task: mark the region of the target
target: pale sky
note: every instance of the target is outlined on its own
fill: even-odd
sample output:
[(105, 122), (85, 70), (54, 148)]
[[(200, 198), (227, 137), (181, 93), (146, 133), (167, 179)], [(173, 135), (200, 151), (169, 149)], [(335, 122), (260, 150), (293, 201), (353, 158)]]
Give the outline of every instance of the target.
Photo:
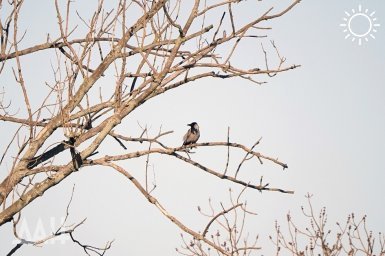
[[(175, 131), (162, 140), (170, 145), (179, 145), (189, 122), (197, 121), (201, 129), (200, 142), (226, 140), (227, 126), (231, 126), (231, 140), (251, 146), (259, 138), (264, 137), (256, 150), (273, 157), (278, 157), (290, 167), (285, 170), (267, 163), (262, 166), (255, 162), (248, 164), (243, 177), (257, 183), (261, 174), (271, 186), (296, 191), (293, 195), (248, 190), (245, 197), (251, 210), (259, 214), (250, 218), (247, 226), (251, 234), (260, 234), (259, 245), (267, 249), (259, 253), (270, 252), (272, 246), (267, 237), (274, 234), (275, 219), (284, 226), (286, 214), (290, 211), (298, 223), (302, 224), (300, 206), (306, 205), (305, 194), (312, 193), (314, 209), (327, 208), (330, 229), (336, 229), (335, 222), (346, 220), (347, 215), (353, 212), (358, 216), (367, 215), (369, 228), (375, 232), (385, 232), (385, 208), (382, 197), (385, 174), (385, 49), (385, 2), (381, 0), (328, 0), (318, 1), (304, 0), (288, 14), (268, 24), (274, 28), (268, 33), (269, 39), (261, 41), (274, 59), (274, 51), (268, 44), (273, 39), (281, 54), (287, 58), (287, 65), (300, 64), (300, 68), (272, 77), (261, 77), (267, 84), (259, 86), (244, 80), (200, 80), (150, 101), (134, 112), (116, 130), (125, 135), (141, 133), (137, 123), (150, 126), (153, 135), (160, 129)], [(77, 184), (70, 212), (70, 224), (88, 217), (86, 222), (74, 235), (86, 243), (99, 246), (110, 240), (116, 239), (108, 255), (175, 255), (175, 248), (181, 245), (180, 230), (142, 197), (126, 178), (106, 168), (84, 168), (50, 190), (23, 210), (23, 216), (32, 234), (41, 221), (45, 230), (50, 230), (50, 220), (56, 221), (64, 215), (73, 184)], [(155, 171), (157, 187), (154, 194), (171, 213), (196, 230), (204, 229), (205, 221), (196, 210), (198, 205), (207, 209), (208, 197), (215, 202), (228, 202), (228, 188), (239, 191), (241, 187), (210, 176), (181, 162), (165, 156), (154, 156), (151, 161)], [(360, 46), (345, 37), (344, 28), (340, 26), (346, 14), (359, 7), (375, 12), (377, 32)], [(45, 42), (45, 30), (38, 32), (41, 24), (51, 25), (46, 20), (56, 21), (54, 13), (49, 13), (42, 4), (38, 9), (24, 15), (31, 18), (27, 42)], [(39, 248), (25, 246), (14, 255), (40, 254), (49, 256), (53, 253), (81, 255), (82, 249), (68, 241), (63, 244), (58, 242)], [(245, 52), (239, 52), (233, 62), (252, 66), (261, 62), (260, 44), (255, 41), (246, 40), (241, 44)], [(201, 160), (214, 168), (223, 169), (226, 163), (226, 149), (215, 152), (211, 149), (197, 149), (192, 158)], [(0, 255), (4, 255), (13, 247), (11, 225), (7, 224), (0, 228)], [(359, 16), (350, 26), (356, 34), (365, 32), (369, 21)], [(143, 162), (131, 161), (124, 164), (135, 176), (144, 172)], [(47, 71), (37, 67), (26, 75), (34, 82)], [(291, 1), (266, 1), (262, 8), (274, 5), (278, 11)], [(259, 11), (248, 8), (238, 9), (241, 18), (250, 17)], [(0, 87), (11, 94), (21, 92), (9, 90), (10, 85), (0, 79)], [(112, 138), (105, 150), (115, 150), (116, 146)], [(234, 168), (243, 155), (234, 153)], [(0, 179), (8, 171), (7, 166), (1, 165)], [(0, 132), (5, 134), (5, 125), (1, 123)], [(8, 140), (0, 147), (2, 152)], [(30, 92), (37, 97), (39, 92)], [(247, 53), (254, 51), (256, 56)], [(31, 63), (37, 60), (31, 57)]]

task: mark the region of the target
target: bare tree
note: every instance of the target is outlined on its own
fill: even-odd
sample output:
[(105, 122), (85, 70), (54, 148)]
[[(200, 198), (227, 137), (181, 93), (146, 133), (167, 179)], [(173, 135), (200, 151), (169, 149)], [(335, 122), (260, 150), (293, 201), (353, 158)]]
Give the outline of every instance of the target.
[(220, 209), (216, 210), (211, 199), (209, 201), (209, 210), (207, 213), (198, 206), (198, 211), (209, 220), (202, 231), (202, 236), (208, 239), (215, 246), (205, 243), (195, 237), (188, 241), (182, 236), (183, 244), (181, 248), (176, 250), (179, 254), (195, 256), (210, 255), (210, 251), (214, 251), (217, 255), (250, 255), (254, 252), (258, 251), (262, 248), (257, 245), (259, 236), (254, 234), (250, 234), (247, 225), (247, 217), (257, 214), (247, 209), (247, 203), (242, 199), (242, 195), (246, 188), (246, 186), (236, 198), (235, 198), (231, 189), (229, 191), (230, 206), (226, 207), (224, 203), (220, 202)]
[(322, 255), (326, 256), (343, 255), (365, 255), (369, 256), (376, 255), (385, 255), (385, 238), (384, 234), (380, 233), (376, 236), (368, 229), (366, 221), (367, 216), (357, 219), (353, 213), (349, 215), (345, 223), (336, 222), (336, 229), (329, 229), (327, 225), (327, 217), (326, 208), (322, 208), (319, 212), (319, 214), (315, 212), (311, 203), (311, 195), (307, 194), (308, 203), (308, 207), (302, 207), (303, 216), (309, 223), (304, 227), (295, 223), (291, 215), (287, 213), (287, 232), (283, 231), (280, 225), (276, 224), (276, 235), (270, 238), (272, 242), (276, 245), (276, 255), (287, 254), (302, 256), (303, 255)]
[[(104, 0), (99, 0), (92, 16), (84, 17), (73, 9), (72, 1), (62, 2), (56, 0), (53, 11), (56, 15), (58, 31), (47, 35), (45, 39), (37, 38), (41, 43), (30, 45), (24, 43), (30, 35), (24, 31), (19, 31), (19, 20), (23, 19), (24, 0), (0, 1), (0, 37), (1, 41), (0, 60), (0, 76), (4, 77), (13, 74), (14, 81), (1, 90), (0, 119), (13, 129), (13, 133), (1, 134), (6, 145), (0, 164), (7, 164), (7, 174), (0, 186), (0, 227), (10, 221), (16, 226), (22, 210), (52, 187), (57, 185), (72, 174), (86, 166), (106, 166), (122, 174), (168, 219), (199, 242), (204, 244), (224, 255), (237, 255), (239, 251), (235, 245), (229, 250), (182, 223), (163, 207), (159, 200), (151, 194), (153, 188), (146, 183), (142, 183), (118, 162), (142, 157), (147, 171), (149, 158), (155, 154), (161, 154), (193, 166), (206, 173), (242, 186), (260, 191), (278, 191), (284, 193), (293, 193), (293, 191), (272, 187), (261, 179), (260, 183), (252, 184), (237, 178), (244, 162), (255, 158), (261, 163), (268, 161), (284, 169), (288, 166), (276, 158), (254, 151), (260, 140), (250, 147), (229, 140), (222, 142), (201, 142), (186, 146), (172, 147), (161, 142), (162, 138), (173, 131), (162, 131), (152, 136), (144, 126), (141, 134), (119, 134), (113, 130), (136, 109), (149, 100), (169, 91), (203, 78), (221, 79), (240, 78), (256, 84), (265, 83), (261, 80), (295, 68), (299, 65), (288, 65), (272, 40), (272, 47), (276, 65), (272, 65), (267, 51), (261, 46), (259, 50), (264, 56), (264, 67), (248, 67), (231, 65), (231, 60), (235, 53), (246, 54), (238, 47), (241, 40), (260, 40), (268, 28), (268, 21), (282, 17), (301, 1), (295, 0), (283, 10), (269, 8), (256, 17), (250, 17), (249, 22), (239, 25), (237, 7), (245, 2), (237, 0), (215, 1), (168, 1), (164, 0), (150, 1), (117, 1), (115, 6), (109, 10)], [(224, 171), (212, 169), (192, 157), (190, 149), (203, 147), (226, 147), (229, 153), (231, 149), (243, 151), (245, 155), (235, 171), (228, 170), (229, 157)], [(25, 80), (25, 71), (34, 67), (25, 61), (34, 55), (44, 52), (46, 57), (34, 63), (56, 61), (52, 63), (52, 72), (47, 72), (54, 76), (54, 81), (46, 80), (43, 100), (36, 100), (32, 95), (33, 85)], [(112, 136), (124, 150), (129, 143), (131, 149), (123, 154), (108, 152), (101, 157), (98, 152), (108, 136)], [(87, 253), (91, 250), (101, 255), (110, 245), (100, 248), (83, 245), (72, 236), (76, 226), (71, 229), (58, 231), (55, 235), (70, 234), (73, 241), (82, 246)], [(14, 100), (8, 96), (10, 87), (16, 85), (20, 90), (23, 104), (18, 112), (13, 111)], [(219, 11), (222, 15), (212, 24), (206, 20), (213, 20), (212, 14)], [(218, 216), (224, 217), (229, 210), (224, 208)], [(40, 240), (21, 244), (16, 250), (24, 244), (41, 244)], [(55, 142), (60, 136), (65, 136), (66, 140)], [(87, 29), (79, 29), (78, 22)], [(103, 77), (109, 77), (107, 86)], [(242, 207), (236, 203), (232, 208)]]

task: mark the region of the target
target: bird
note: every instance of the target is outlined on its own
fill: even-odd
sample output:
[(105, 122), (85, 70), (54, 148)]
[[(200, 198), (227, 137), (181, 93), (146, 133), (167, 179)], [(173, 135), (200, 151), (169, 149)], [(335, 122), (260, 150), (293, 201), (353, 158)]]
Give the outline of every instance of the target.
[(190, 128), (184, 136), (183, 139), (183, 146), (185, 146), (193, 144), (197, 142), (200, 136), (200, 133), (198, 124), (196, 122), (192, 122), (192, 123), (186, 125), (189, 126), (190, 126)]

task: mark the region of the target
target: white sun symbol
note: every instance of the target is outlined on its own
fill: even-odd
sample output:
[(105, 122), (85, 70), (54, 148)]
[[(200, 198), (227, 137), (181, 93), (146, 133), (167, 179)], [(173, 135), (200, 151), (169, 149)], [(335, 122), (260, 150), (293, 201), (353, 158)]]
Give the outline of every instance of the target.
[[(380, 26), (380, 24), (375, 22), (378, 18), (374, 17), (375, 11), (369, 13), (368, 9), (363, 10), (360, 4), (357, 11), (354, 9), (351, 10), (351, 13), (345, 11), (346, 16), (343, 19), (345, 22), (339, 25), (344, 28), (343, 32), (346, 33), (345, 39), (351, 38), (351, 42), (358, 41), (358, 45), (362, 46), (362, 42), (363, 38), (366, 42), (369, 40), (369, 37), (375, 39), (374, 33), (378, 32), (376, 28)], [(357, 25), (361, 26), (361, 29), (357, 29)]]

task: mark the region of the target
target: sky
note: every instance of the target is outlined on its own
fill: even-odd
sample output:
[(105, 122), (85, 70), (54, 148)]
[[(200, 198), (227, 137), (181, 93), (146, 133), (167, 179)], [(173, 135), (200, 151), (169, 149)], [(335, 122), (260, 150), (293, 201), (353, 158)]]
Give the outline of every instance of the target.
[[(268, 84), (256, 85), (244, 80), (201, 80), (150, 101), (134, 112), (116, 130), (123, 134), (137, 134), (141, 132), (137, 123), (151, 127), (150, 132), (155, 135), (161, 126), (163, 131), (174, 130), (163, 140), (170, 145), (179, 145), (189, 122), (197, 121), (201, 130), (201, 142), (226, 140), (228, 126), (231, 140), (250, 146), (262, 136), (261, 142), (256, 151), (278, 158), (290, 166), (285, 170), (271, 164), (248, 163), (242, 174), (243, 179), (258, 180), (261, 175), (271, 186), (295, 191), (294, 195), (247, 190), (244, 196), (249, 208), (259, 215), (249, 218), (247, 227), (251, 234), (260, 234), (259, 245), (265, 248), (257, 255), (271, 252), (272, 245), (266, 237), (273, 234), (276, 219), (284, 227), (286, 215), (289, 211), (297, 222), (305, 226), (300, 207), (306, 204), (305, 194), (311, 193), (313, 205), (316, 211), (326, 206), (330, 228), (335, 229), (335, 222), (346, 220), (347, 215), (353, 212), (358, 216), (368, 215), (368, 227), (375, 232), (385, 231), (385, 208), (381, 198), (385, 176), (385, 164), (383, 155), (385, 151), (385, 48), (385, 2), (381, 0), (328, 0), (318, 1), (304, 0), (288, 14), (268, 24), (274, 29), (265, 33), (270, 37), (261, 40), (274, 61), (274, 51), (268, 41), (273, 40), (288, 64), (300, 64), (300, 68), (272, 77), (262, 77)], [(36, 200), (23, 211), (26, 229), (33, 233), (41, 227), (45, 232), (64, 215), (74, 183), (75, 190), (70, 209), (70, 222), (78, 222), (87, 217), (85, 224), (74, 235), (89, 244), (101, 246), (114, 239), (110, 255), (128, 253), (132, 255), (175, 255), (175, 248), (181, 245), (180, 230), (162, 215), (122, 176), (106, 168), (83, 169), (45, 193), (43, 197)], [(220, 202), (228, 203), (228, 189), (239, 192), (242, 188), (231, 183), (211, 177), (197, 169), (164, 156), (154, 156), (150, 162), (154, 170), (157, 187), (154, 194), (174, 216), (198, 230), (204, 228), (206, 219), (197, 212), (197, 205), (207, 210), (209, 197), (218, 208)], [(377, 18), (372, 24), (380, 24), (366, 42), (351, 41), (353, 34), (347, 39), (343, 20), (347, 15), (359, 10), (359, 6)], [(40, 247), (23, 247), (16, 255), (34, 254), (47, 255), (57, 252), (80, 254), (82, 249), (66, 240)], [(243, 50), (235, 57), (234, 62), (252, 66), (261, 62), (260, 44), (246, 39), (241, 45)], [(193, 157), (219, 169), (224, 168), (227, 150), (197, 149)], [(0, 256), (12, 249), (11, 225), (0, 228)], [(363, 35), (370, 26), (369, 20), (362, 15), (352, 20), (349, 31)], [(40, 10), (24, 14), (32, 20), (31, 31), (38, 31), (34, 25), (44, 21), (40, 14), (47, 8), (42, 5)], [(143, 162), (131, 161), (124, 166), (138, 176), (144, 171)], [(259, 11), (246, 6), (238, 9), (240, 23)], [(262, 1), (261, 9), (275, 6), (274, 10), (280, 10), (291, 1)], [(45, 40), (44, 31), (33, 33), (28, 40), (40, 42)], [(37, 69), (28, 74), (29, 78), (38, 80), (44, 69)], [(243, 155), (232, 151), (235, 167)], [(114, 150), (113, 140), (106, 145), (106, 150)], [(7, 129), (1, 123), (1, 134)], [(55, 13), (46, 16), (55, 20)], [(38, 91), (30, 93), (38, 98)], [(3, 164), (1, 178), (6, 170)]]

